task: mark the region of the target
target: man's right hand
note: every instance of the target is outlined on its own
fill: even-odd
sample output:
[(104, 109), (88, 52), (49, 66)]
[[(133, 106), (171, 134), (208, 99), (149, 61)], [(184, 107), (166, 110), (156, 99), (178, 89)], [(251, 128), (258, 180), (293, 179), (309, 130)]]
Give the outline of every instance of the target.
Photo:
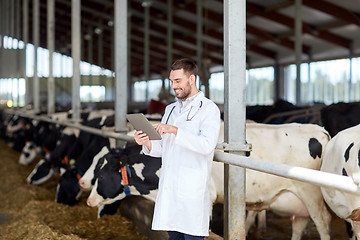
[(141, 131), (136, 131), (134, 135), (135, 142), (140, 145), (145, 145), (149, 150), (150, 152), (151, 150), (151, 142), (149, 138), (146, 133), (145, 133), (140, 130)]

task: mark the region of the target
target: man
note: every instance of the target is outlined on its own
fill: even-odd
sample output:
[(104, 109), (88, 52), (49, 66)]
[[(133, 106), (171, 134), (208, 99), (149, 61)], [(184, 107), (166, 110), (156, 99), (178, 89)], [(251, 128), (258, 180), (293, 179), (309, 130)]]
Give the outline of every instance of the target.
[(171, 68), (169, 79), (178, 101), (167, 106), (164, 115), (160, 124), (155, 125), (155, 129), (162, 135), (162, 140), (149, 140), (148, 136), (140, 130), (135, 133), (135, 140), (139, 145), (143, 145), (143, 152), (148, 155), (156, 157), (162, 157), (162, 165), (159, 184), (159, 190), (156, 200), (152, 228), (154, 230), (163, 230), (168, 231), (170, 240), (181, 239), (204, 239), (209, 233), (210, 195), (209, 190), (213, 157), (219, 134), (220, 124), (220, 111), (216, 105), (197, 89), (196, 83), (197, 67), (194, 61), (190, 59), (181, 59), (174, 62)]

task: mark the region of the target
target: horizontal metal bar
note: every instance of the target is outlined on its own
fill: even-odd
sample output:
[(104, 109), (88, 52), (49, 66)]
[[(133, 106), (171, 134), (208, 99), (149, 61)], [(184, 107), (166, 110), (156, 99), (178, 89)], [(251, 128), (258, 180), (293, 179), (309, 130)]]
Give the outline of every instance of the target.
[(47, 117), (33, 115), (31, 114), (21, 113), (14, 111), (8, 111), (8, 113), (17, 115), (22, 117), (34, 119), (39, 121), (43, 121), (47, 122), (61, 125), (74, 128), (91, 133), (97, 135), (104, 137), (112, 138), (127, 141), (129, 142), (134, 141), (134, 138), (125, 134), (121, 133), (118, 133), (111, 131), (99, 129), (75, 123), (70, 122), (60, 121), (54, 120)]
[(325, 187), (334, 188), (343, 191), (360, 195), (360, 189), (353, 181), (351, 177), (343, 176), (311, 169), (301, 167), (291, 166), (283, 164), (271, 162), (266, 160), (261, 160), (244, 156), (227, 153), (222, 152), (217, 150), (215, 153), (214, 160), (216, 161), (234, 165), (259, 171), (279, 176), (314, 184)]
[[(313, 184), (324, 187), (334, 188), (338, 190), (360, 195), (360, 188), (353, 181), (351, 177), (343, 176), (311, 169), (272, 162), (229, 153), (223, 152), (217, 149), (214, 156), (214, 160), (220, 162), (237, 166), (251, 169), (279, 176)], [(105, 137), (113, 138), (128, 141), (134, 141), (134, 138), (125, 134), (102, 130), (69, 122), (65, 122), (53, 120), (46, 117), (39, 116), (16, 112), (17, 111), (8, 111), (8, 113), (41, 121), (45, 121), (51, 123), (58, 124), (79, 129), (87, 132)]]

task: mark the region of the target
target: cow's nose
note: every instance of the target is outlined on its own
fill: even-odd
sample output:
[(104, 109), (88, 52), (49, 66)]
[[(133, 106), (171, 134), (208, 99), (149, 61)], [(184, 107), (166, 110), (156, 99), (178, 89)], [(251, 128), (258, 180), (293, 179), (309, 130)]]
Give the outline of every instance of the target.
[(80, 178), (79, 183), (80, 187), (84, 189), (85, 187), (85, 181), (81, 179)]
[(87, 205), (90, 207), (92, 207), (92, 202), (90, 198), (88, 199), (87, 200)]

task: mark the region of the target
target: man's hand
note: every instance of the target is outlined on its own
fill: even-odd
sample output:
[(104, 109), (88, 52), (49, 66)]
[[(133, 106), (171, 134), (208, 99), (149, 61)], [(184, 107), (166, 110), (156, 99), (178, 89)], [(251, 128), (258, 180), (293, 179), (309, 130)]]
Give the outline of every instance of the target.
[(177, 135), (177, 132), (178, 128), (174, 126), (165, 124), (163, 124), (160, 123), (155, 125), (154, 126), (157, 132), (161, 135), (168, 133)]
[(142, 132), (143, 131), (136, 131), (134, 135), (135, 142), (140, 145), (145, 145), (151, 152), (151, 142), (147, 134)]

